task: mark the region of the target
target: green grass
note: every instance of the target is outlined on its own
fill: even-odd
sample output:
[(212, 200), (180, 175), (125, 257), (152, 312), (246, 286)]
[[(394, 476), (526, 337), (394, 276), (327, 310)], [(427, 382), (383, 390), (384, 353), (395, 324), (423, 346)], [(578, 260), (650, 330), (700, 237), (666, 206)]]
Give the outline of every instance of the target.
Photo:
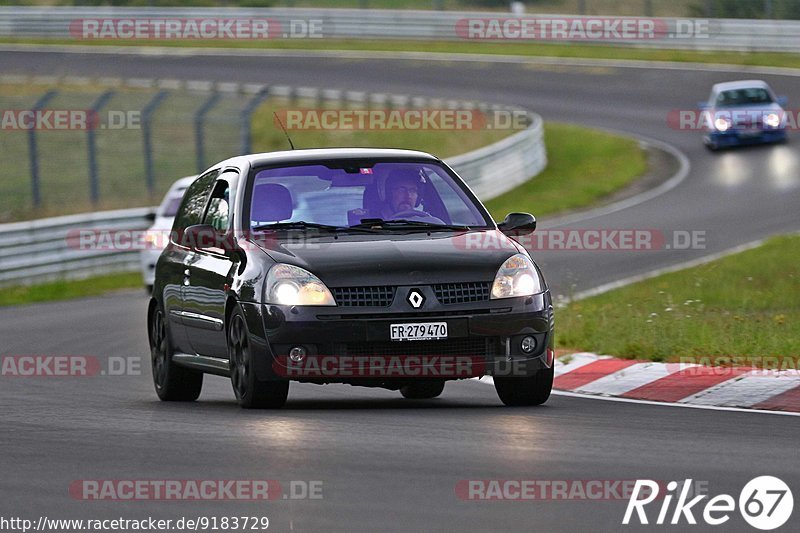
[(574, 125), (547, 123), (545, 127), (545, 141), (548, 158), (548, 167), (532, 180), (486, 203), (487, 207), (495, 220), (503, 220), (508, 213), (515, 211), (532, 212), (536, 217), (590, 206), (612, 193), (629, 184), (644, 173), (647, 167), (646, 155), (635, 140)]
[(620, 357), (672, 361), (687, 357), (726, 356), (755, 358), (764, 357), (798, 357), (800, 353), (800, 269), (796, 258), (800, 257), (800, 236), (783, 236), (771, 239), (763, 246), (696, 267), (668, 274), (571, 304), (557, 312), (558, 343), (561, 348), (592, 351)]
[(81, 280), (62, 280), (29, 286), (21, 285), (5, 286), (0, 293), (0, 307), (40, 302), (72, 299), (100, 295), (123, 289), (143, 288), (141, 273), (135, 272), (97, 276)]
[(408, 41), (379, 40), (289, 39), (281, 39), (259, 41), (229, 40), (225, 41), (195, 40), (166, 41), (116, 40), (33, 39), (3, 38), (0, 43), (29, 43), (36, 44), (114, 46), (145, 46), (273, 49), (383, 51), (408, 51), (434, 53), (513, 55), (541, 57), (688, 62), (798, 68), (800, 64), (800, 54), (772, 52), (701, 51), (670, 49), (651, 49), (617, 46), (542, 43), (536, 42)]

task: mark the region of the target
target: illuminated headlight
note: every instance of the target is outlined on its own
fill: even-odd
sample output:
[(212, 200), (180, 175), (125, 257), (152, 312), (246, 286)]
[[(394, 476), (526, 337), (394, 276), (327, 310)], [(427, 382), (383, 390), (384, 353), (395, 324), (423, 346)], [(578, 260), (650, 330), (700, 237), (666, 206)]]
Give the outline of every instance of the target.
[(764, 124), (770, 127), (775, 128), (780, 127), (781, 120), (780, 116), (776, 113), (768, 113), (764, 118)]
[(319, 278), (306, 270), (292, 265), (284, 264), (276, 264), (270, 270), (267, 276), (266, 297), (266, 303), (282, 305), (325, 306), (336, 306), (335, 300), (329, 290)]
[(727, 131), (731, 127), (731, 123), (729, 119), (720, 117), (714, 121), (714, 126), (718, 131), (723, 132)]
[(537, 271), (531, 260), (524, 254), (516, 254), (505, 261), (498, 271), (493, 284), (491, 294), (491, 299), (496, 299), (525, 296), (529, 296), (543, 292), (543, 288)]

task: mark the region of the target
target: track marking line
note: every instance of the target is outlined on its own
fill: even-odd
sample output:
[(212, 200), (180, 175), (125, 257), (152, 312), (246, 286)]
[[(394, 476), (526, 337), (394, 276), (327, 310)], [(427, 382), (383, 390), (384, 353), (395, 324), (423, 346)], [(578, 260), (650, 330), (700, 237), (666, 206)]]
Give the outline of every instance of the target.
[(660, 406), (671, 407), (676, 407), (707, 410), (749, 413), (768, 414), (790, 416), (800, 416), (800, 412), (794, 412), (770, 410), (717, 406), (655, 401), (606, 396), (600, 396), (557, 390), (553, 390), (553, 395), (597, 400)]
[[(772, 410), (729, 407), (690, 404), (670, 402), (664, 402), (608, 396), (602, 396), (557, 390), (553, 390), (551, 394), (555, 396), (571, 397), (575, 398), (584, 399), (637, 404), (657, 406), (731, 412), (755, 414), (767, 414), (799, 417), (800, 412), (795, 412)], [(488, 385), (494, 385), (493, 379), (489, 376), (484, 376), (482, 379), (472, 378), (473, 381)], [(796, 392), (796, 397), (800, 402), (800, 388), (789, 392)]]

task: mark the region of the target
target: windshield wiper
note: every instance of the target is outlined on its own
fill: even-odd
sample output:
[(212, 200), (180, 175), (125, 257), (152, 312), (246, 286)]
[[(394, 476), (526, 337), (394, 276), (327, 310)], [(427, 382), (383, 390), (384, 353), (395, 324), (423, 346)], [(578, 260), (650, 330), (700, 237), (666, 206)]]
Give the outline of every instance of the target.
[(295, 221), (293, 222), (284, 222), (259, 225), (252, 228), (255, 231), (281, 230), (288, 229), (288, 230), (295, 229), (303, 230), (310, 229), (314, 229), (333, 232), (345, 232), (351, 229), (355, 229), (357, 231), (369, 231), (369, 228), (352, 228), (345, 226), (338, 226), (302, 221)]
[(441, 224), (425, 221), (418, 221), (402, 219), (392, 220), (385, 220), (378, 218), (372, 218), (370, 219), (362, 219), (362, 223), (349, 227), (354, 228), (374, 228), (378, 227), (401, 228), (439, 229), (444, 230), (453, 230), (466, 231), (472, 229), (468, 226), (462, 225), (455, 225)]

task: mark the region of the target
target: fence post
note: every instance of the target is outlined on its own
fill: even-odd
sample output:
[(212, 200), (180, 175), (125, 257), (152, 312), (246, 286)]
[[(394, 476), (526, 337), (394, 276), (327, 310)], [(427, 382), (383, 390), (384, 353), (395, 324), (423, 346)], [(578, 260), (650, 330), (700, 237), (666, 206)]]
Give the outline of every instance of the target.
[(210, 110), (214, 107), (220, 98), (219, 92), (213, 92), (209, 98), (202, 104), (196, 113), (194, 118), (195, 134), (196, 155), (197, 161), (197, 174), (202, 173), (205, 168), (204, 147), (204, 125), (205, 117)]
[[(40, 181), (38, 159), (38, 151), (36, 137), (36, 128), (34, 127), (28, 130), (28, 138), (31, 178), (32, 203), (34, 208), (39, 208), (41, 204)], [(49, 90), (35, 103), (32, 110), (37, 113), (40, 110), (51, 100), (58, 95), (58, 91), (54, 90)]]
[(165, 99), (169, 93), (166, 89), (162, 89), (147, 103), (142, 112), (141, 121), (145, 168), (146, 184), (148, 194), (151, 199), (154, 195), (155, 189), (155, 180), (152, 147), (152, 140), (151, 131), (153, 114), (158, 107)]
[(99, 181), (97, 173), (95, 131), (96, 127), (100, 126), (99, 113), (106, 104), (116, 93), (112, 90), (108, 90), (101, 95), (94, 103), (91, 107), (90, 111), (91, 115), (91, 123), (87, 123), (87, 138), (88, 160), (89, 173), (90, 195), (91, 202), (94, 206), (99, 200)]
[(241, 123), (240, 127), (241, 135), (241, 155), (247, 154), (252, 151), (252, 116), (258, 107), (269, 95), (269, 87), (262, 87), (248, 102), (241, 113)]

